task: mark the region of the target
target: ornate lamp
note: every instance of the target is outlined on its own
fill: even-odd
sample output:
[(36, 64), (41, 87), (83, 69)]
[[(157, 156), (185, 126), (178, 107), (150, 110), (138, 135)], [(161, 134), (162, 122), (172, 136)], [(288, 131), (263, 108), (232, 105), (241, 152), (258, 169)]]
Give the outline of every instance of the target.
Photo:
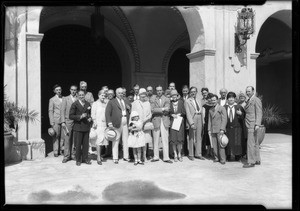
[(254, 32), (254, 21), (255, 13), (252, 8), (243, 7), (239, 12), (238, 10), (237, 20), (237, 24), (235, 36), (235, 53), (239, 53), (242, 52), (241, 46), (245, 45), (247, 41)]
[(91, 16), (91, 30), (92, 36), (95, 40), (97, 45), (98, 44), (99, 44), (101, 39), (105, 38), (104, 37), (104, 17), (101, 13), (100, 10), (100, 6), (95, 6), (95, 14), (94, 12)]

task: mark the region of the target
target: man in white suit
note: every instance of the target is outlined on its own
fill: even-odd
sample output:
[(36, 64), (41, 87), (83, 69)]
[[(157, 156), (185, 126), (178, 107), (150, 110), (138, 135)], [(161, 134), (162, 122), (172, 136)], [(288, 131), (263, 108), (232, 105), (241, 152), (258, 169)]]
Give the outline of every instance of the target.
[[(62, 90), (60, 85), (56, 84), (53, 88), (53, 90), (55, 94), (49, 101), (49, 107), (48, 112), (50, 124), (52, 128), (53, 128), (55, 132), (55, 136), (52, 137), (53, 141), (53, 149), (54, 157), (58, 157), (59, 151), (60, 149), (60, 154), (62, 154), (63, 143), (64, 142), (60, 140), (61, 136), (61, 123), (60, 112), (62, 100), (62, 96), (61, 94)], [(60, 146), (59, 148), (59, 144), (60, 142)]]
[[(203, 156), (202, 155), (202, 136), (203, 116), (203, 111), (202, 107), (201, 102), (196, 99), (197, 92), (197, 88), (195, 87), (191, 87), (189, 93), (190, 93), (190, 97), (186, 100), (185, 100), (184, 104), (186, 112), (187, 120), (189, 128), (189, 138), (188, 142), (189, 154), (188, 158), (191, 160), (194, 160), (194, 158), (204, 160)], [(194, 146), (195, 148), (195, 154), (194, 151)]]
[(77, 86), (73, 84), (70, 88), (70, 95), (63, 98), (61, 106), (61, 115), (62, 129), (65, 134), (64, 139), (64, 158), (62, 162), (62, 163), (66, 163), (68, 161), (72, 159), (75, 160), (75, 152), (73, 136), (73, 130), (74, 120), (69, 119), (69, 114), (71, 106), (77, 99)]

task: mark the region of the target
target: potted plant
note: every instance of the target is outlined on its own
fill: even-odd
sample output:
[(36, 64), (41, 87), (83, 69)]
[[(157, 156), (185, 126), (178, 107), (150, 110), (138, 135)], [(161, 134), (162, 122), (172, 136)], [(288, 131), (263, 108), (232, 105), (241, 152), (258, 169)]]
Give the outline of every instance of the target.
[[(283, 114), (278, 106), (273, 104), (264, 104), (262, 110), (262, 125), (258, 134), (259, 143), (261, 144), (262, 140), (263, 141), (265, 134), (265, 132), (267, 128), (278, 127), (289, 122), (289, 119)], [(256, 96), (262, 100), (260, 101), (263, 101), (263, 97), (262, 95), (258, 96), (260, 95)]]
[[(27, 111), (27, 109), (23, 107), (20, 107), (16, 106), (14, 102), (10, 102), (4, 91), (4, 130), (5, 150), (6, 154), (8, 154), (12, 147), (14, 138), (16, 137), (12, 133), (16, 133), (18, 129), (18, 123), (24, 120), (28, 122), (28, 121), (35, 122), (37, 119), (38, 114), (35, 110)], [(4, 90), (6, 86), (5, 84), (4, 88)]]

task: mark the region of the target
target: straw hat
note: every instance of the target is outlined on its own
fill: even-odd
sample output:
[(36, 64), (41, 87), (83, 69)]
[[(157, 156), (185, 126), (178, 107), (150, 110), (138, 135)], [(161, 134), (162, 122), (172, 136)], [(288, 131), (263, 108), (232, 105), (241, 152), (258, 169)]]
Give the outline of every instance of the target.
[(220, 144), (222, 148), (225, 148), (227, 145), (229, 141), (227, 136), (225, 134), (221, 135), (220, 135), (219, 139), (220, 137)]
[(117, 134), (116, 130), (110, 128), (106, 128), (104, 132), (104, 137), (109, 141), (113, 141), (117, 140)]
[(54, 137), (56, 133), (54, 129), (51, 127), (48, 129), (48, 134), (52, 137)]

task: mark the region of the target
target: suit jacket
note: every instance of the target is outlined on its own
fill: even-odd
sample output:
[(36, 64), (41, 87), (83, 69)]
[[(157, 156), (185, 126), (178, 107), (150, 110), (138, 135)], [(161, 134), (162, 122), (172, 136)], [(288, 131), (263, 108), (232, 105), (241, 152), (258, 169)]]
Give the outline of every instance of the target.
[[(106, 123), (112, 123), (114, 128), (120, 128), (121, 124), (122, 115), (122, 111), (121, 106), (118, 101), (117, 98), (112, 98), (107, 104), (105, 111)], [(127, 108), (129, 107), (130, 108), (130, 104), (128, 104), (128, 102), (124, 100), (125, 108), (126, 106), (126, 110), (127, 124), (129, 120), (129, 114), (130, 109)]]
[(246, 114), (245, 117), (245, 124), (248, 129), (254, 129), (255, 125), (261, 126), (262, 116), (262, 105), (261, 101), (258, 97), (254, 96), (252, 96), (248, 101), (246, 104), (244, 109)]
[(153, 124), (155, 129), (160, 128), (161, 122), (161, 118), (163, 121), (163, 123), (166, 128), (170, 127), (170, 123), (169, 112), (164, 111), (163, 113), (162, 109), (163, 107), (167, 107), (170, 108), (170, 100), (164, 96), (161, 96), (161, 105), (160, 105), (158, 96), (156, 96), (154, 100), (151, 103), (152, 121)]
[(151, 110), (151, 106), (149, 101), (147, 101), (144, 103), (143, 103), (139, 100), (135, 100), (132, 104), (131, 112), (132, 111), (136, 111), (139, 115), (140, 119), (143, 123), (143, 124), (151, 120), (152, 115)]
[[(69, 95), (70, 96), (63, 97), (62, 103), (61, 106), (61, 123), (65, 123), (66, 125), (73, 126), (74, 120), (71, 120), (69, 117), (70, 110), (71, 106), (73, 103), (71, 96)], [(76, 100), (76, 97), (75, 98)]]
[[(73, 103), (72, 103), (69, 114), (69, 119), (74, 120), (74, 124), (73, 129), (74, 131), (87, 132), (90, 130), (91, 122), (87, 122), (89, 121), (87, 120), (91, 115), (91, 106), (89, 102), (87, 100), (85, 103), (84, 107), (80, 104), (79, 100), (77, 100)], [(80, 119), (80, 117), (83, 113), (87, 113), (88, 114), (86, 118), (84, 118)]]
[(209, 110), (208, 125), (208, 131), (211, 131), (211, 133), (219, 133), (220, 131), (221, 130), (226, 131), (227, 119), (226, 108), (218, 104), (214, 107), (216, 108), (212, 108)]
[[(194, 125), (194, 116), (196, 115), (197, 109), (193, 101), (193, 98), (189, 98), (185, 100), (184, 105), (186, 112), (187, 122), (190, 127), (193, 123)], [(201, 114), (203, 111), (203, 109), (201, 104), (197, 98), (196, 99), (196, 100), (199, 106)], [(202, 117), (204, 116), (202, 113)], [(195, 126), (197, 127), (196, 124)]]
[(50, 99), (49, 102), (49, 107), (48, 111), (49, 117), (50, 125), (62, 123), (61, 122), (61, 104), (62, 103), (59, 98), (56, 95)]
[[(245, 115), (245, 112), (242, 106), (240, 105), (234, 105), (235, 113), (234, 111), (234, 116), (231, 124), (230, 121), (228, 113), (229, 105), (225, 105), (224, 107), (226, 111), (227, 117), (227, 126), (225, 127), (230, 128), (228, 127), (238, 128), (240, 127), (241, 128), (243, 127), (243, 123)], [(242, 113), (242, 115), (238, 115), (237, 112), (237, 110), (240, 110)]]

